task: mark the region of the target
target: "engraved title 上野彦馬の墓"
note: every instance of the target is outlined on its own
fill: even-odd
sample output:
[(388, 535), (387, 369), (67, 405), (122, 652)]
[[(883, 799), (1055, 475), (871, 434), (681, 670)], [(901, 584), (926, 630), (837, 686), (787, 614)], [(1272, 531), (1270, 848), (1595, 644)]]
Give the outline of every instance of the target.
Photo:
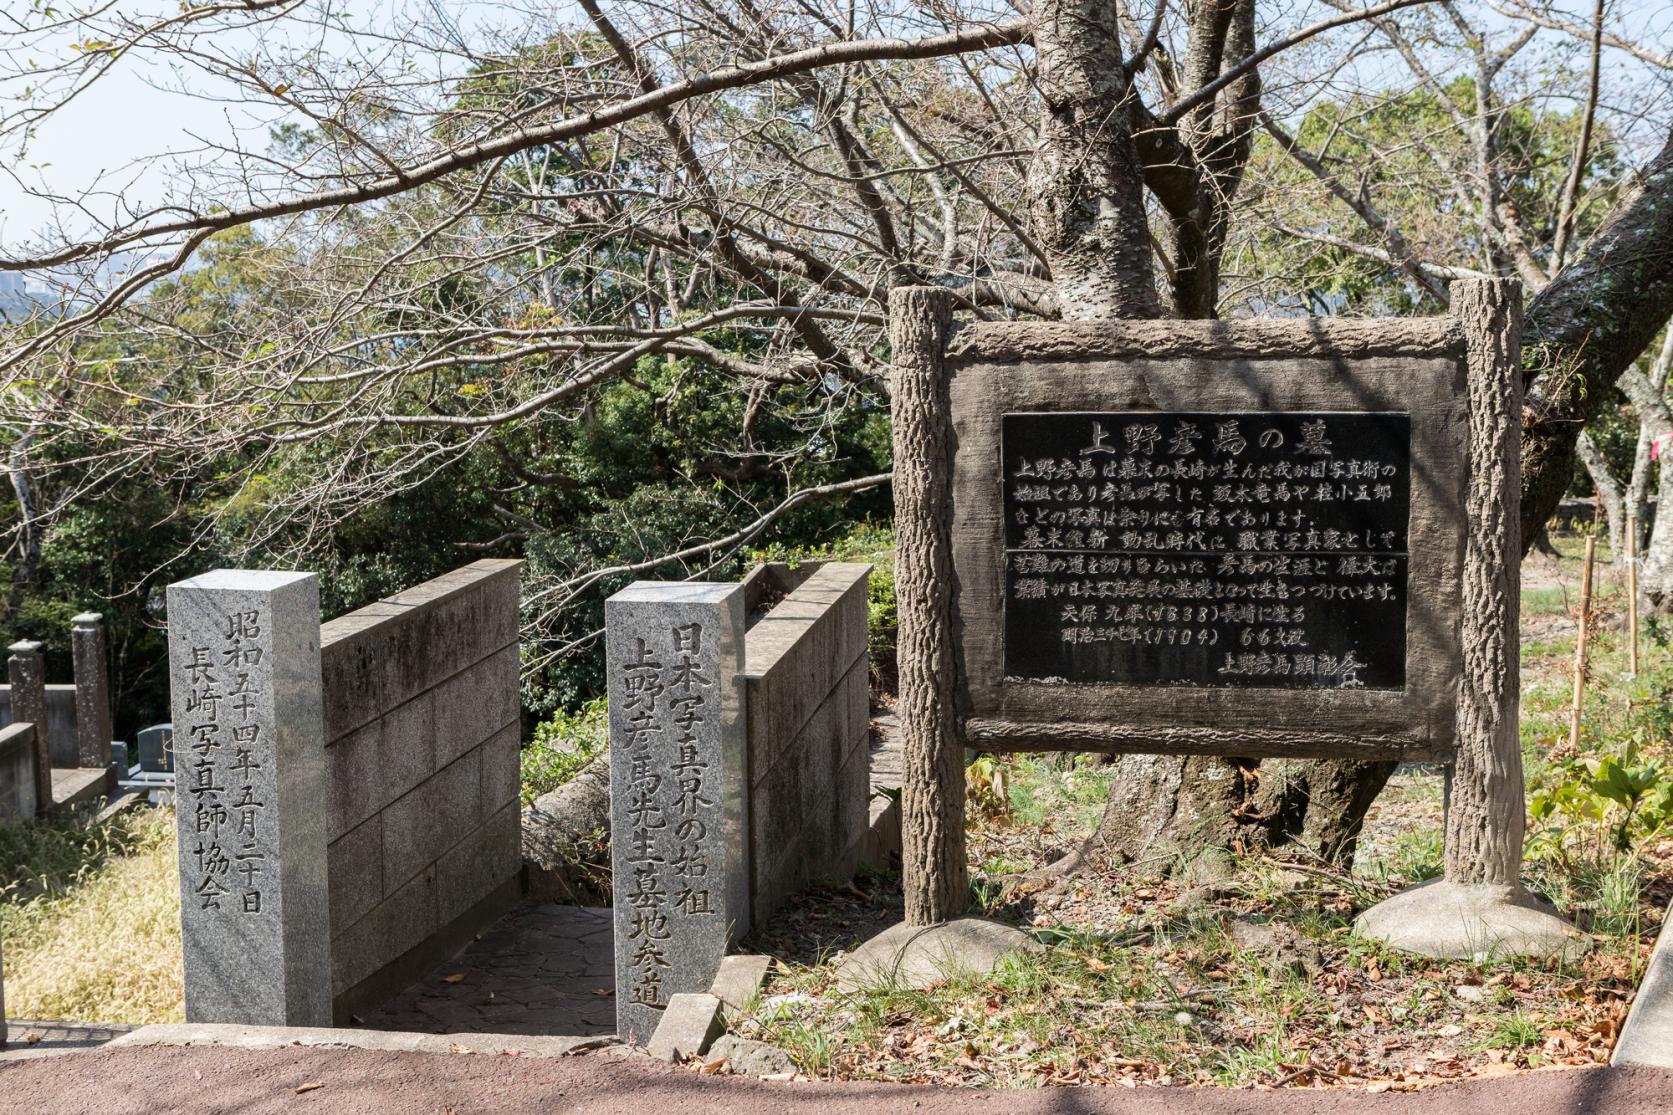
[(1400, 689), (1405, 684), (1408, 522), (1411, 494), (1409, 414), (1379, 412), (1132, 412), (1105, 413), (1015, 413), (1002, 416), (1004, 551), (1004, 672), (1006, 682), (1312, 689)]

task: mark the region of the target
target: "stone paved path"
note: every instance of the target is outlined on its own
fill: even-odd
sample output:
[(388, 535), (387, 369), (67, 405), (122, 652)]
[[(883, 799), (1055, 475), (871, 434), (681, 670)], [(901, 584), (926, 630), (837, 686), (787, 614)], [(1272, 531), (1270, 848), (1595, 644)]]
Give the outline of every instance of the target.
[(0, 1061), (17, 1060), (92, 1049), (134, 1029), (129, 1025), (48, 1021), (33, 1021), (10, 1019), (8, 1023), (9, 1031), (8, 1043), (0, 1050)]
[(585, 1036), (615, 1033), (611, 913), (609, 909), (538, 904), (523, 907), (501, 920), (449, 962), (363, 1018), (358, 1024), (371, 1029), (437, 1033), (474, 1033)]

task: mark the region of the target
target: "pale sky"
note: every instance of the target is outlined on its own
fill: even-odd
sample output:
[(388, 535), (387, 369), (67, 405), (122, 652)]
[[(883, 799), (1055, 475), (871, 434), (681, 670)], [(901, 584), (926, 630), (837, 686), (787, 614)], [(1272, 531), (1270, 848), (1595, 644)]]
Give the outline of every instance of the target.
[[(190, 80), (201, 84), (186, 92), (179, 91), (180, 77), (156, 65), (130, 64), (105, 78), (40, 130), (24, 161), (0, 170), (0, 250), (20, 248), (53, 217), (53, 206), (28, 194), (18, 181), (73, 197), (98, 181), (103, 194), (87, 200), (93, 217), (108, 221), (119, 213), (118, 194), (132, 207), (162, 201), (181, 164), (219, 158), (204, 146), (217, 144), (263, 151), (270, 127), (284, 118), (280, 108), (225, 103), (215, 98), (228, 88), (203, 87), (201, 71), (191, 71)], [(401, 17), (432, 12), (475, 29), (538, 20), (566, 22), (576, 14), (571, 0), (376, 0), (355, 14), (357, 25), (384, 30)], [(1616, 23), (1658, 51), (1673, 52), (1673, 4), (1665, 0), (1612, 0), (1609, 9)], [(1604, 96), (1638, 81), (1623, 82), (1620, 68), (1647, 69), (1617, 52), (1609, 52)], [(1644, 90), (1662, 105), (1650, 109), (1658, 128), (1665, 128), (1665, 94), (1671, 74), (1656, 74)], [(1508, 22), (1475, 3), (1471, 15), (1504, 29)], [(71, 231), (85, 231), (89, 220), (69, 210), (62, 215)], [(173, 158), (144, 167), (129, 164), (160, 151), (174, 152)], [(1577, 0), (1568, 7), (1590, 7)]]

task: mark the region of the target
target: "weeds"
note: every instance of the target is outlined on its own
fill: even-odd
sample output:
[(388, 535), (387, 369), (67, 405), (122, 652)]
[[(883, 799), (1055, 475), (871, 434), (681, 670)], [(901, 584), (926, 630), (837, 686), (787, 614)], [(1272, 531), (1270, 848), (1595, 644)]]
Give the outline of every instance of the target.
[(606, 698), (598, 698), (573, 713), (561, 711), (536, 727), (533, 740), (521, 752), (520, 787), (521, 799), (525, 805), (575, 778), (578, 773), (608, 746), (608, 711)]
[(0, 936), (4, 942), (6, 1008), (11, 1017), (139, 1024), (183, 1020), (178, 878), (172, 810), (129, 811), (100, 824), (84, 812), (38, 824), (0, 827)]

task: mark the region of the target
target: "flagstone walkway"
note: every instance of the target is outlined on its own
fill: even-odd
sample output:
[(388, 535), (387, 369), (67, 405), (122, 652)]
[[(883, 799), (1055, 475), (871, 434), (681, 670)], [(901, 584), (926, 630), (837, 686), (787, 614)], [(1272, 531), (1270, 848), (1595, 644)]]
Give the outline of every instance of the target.
[(36, 1021), (9, 1019), (8, 1024), (9, 1034), (7, 1044), (0, 1048), (0, 1061), (25, 1059), (86, 1050), (98, 1047), (115, 1038), (132, 1031), (135, 1027), (127, 1025), (52, 1021)]
[(531, 903), (506, 916), (446, 964), (354, 1023), (370, 1029), (432, 1033), (470, 1032), (500, 1034), (585, 1036), (615, 1033), (613, 947), (610, 909)]

